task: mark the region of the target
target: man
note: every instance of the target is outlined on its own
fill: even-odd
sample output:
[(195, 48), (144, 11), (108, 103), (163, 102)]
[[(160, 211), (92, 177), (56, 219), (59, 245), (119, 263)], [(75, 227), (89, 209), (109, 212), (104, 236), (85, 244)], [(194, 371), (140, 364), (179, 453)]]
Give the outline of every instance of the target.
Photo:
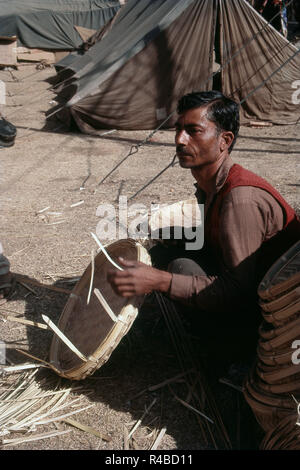
[[(204, 203), (204, 246), (198, 253), (187, 252), (185, 258), (173, 261), (166, 272), (140, 263), (119, 259), (124, 271), (111, 270), (108, 275), (108, 279), (116, 293), (124, 297), (149, 293), (154, 290), (163, 293), (178, 303), (189, 305), (202, 319), (206, 316), (202, 313), (217, 312), (217, 324), (225, 319), (221, 312), (226, 312), (226, 323), (230, 315), (233, 323), (237, 321), (243, 322), (245, 308), (254, 306), (257, 301), (257, 287), (265, 273), (274, 262), (292, 245), (300, 238), (300, 222), (294, 211), (273, 187), (260, 177), (233, 163), (230, 154), (238, 135), (239, 127), (239, 112), (238, 105), (218, 91), (190, 93), (179, 100), (178, 107), (178, 115), (175, 140), (177, 154), (181, 168), (190, 169), (197, 183), (197, 196), (199, 203)], [(256, 316), (254, 328), (259, 320)]]

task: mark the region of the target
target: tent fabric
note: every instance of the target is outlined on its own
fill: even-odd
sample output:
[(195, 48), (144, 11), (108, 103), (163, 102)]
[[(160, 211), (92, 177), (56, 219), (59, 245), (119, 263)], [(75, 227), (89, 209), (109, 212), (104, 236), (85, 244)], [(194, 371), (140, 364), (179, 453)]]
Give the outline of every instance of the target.
[[(160, 124), (176, 107), (178, 97), (188, 89), (199, 88), (199, 74), (203, 75), (202, 88), (209, 89), (211, 83), (204, 83), (212, 71), (212, 56), (213, 52), (211, 39), (204, 27), (203, 19), (209, 31), (213, 31), (213, 9), (210, 2), (192, 2), (180, 16), (169, 24), (170, 19), (178, 12), (173, 9), (165, 15), (158, 15), (161, 20), (155, 30), (151, 29), (147, 35), (143, 34), (150, 21), (146, 10), (139, 29), (143, 36), (137, 37), (127, 34), (127, 40), (131, 42), (131, 48), (126, 47), (122, 52), (118, 47), (117, 54), (114, 48), (109, 56), (99, 64), (102, 74), (95, 66), (83, 80), (84, 86), (79, 87), (78, 93), (70, 102), (75, 104), (71, 107), (72, 115), (80, 128), (84, 131), (91, 131), (90, 127), (95, 128), (109, 128), (138, 129), (153, 128)], [(112, 63), (111, 70), (103, 70), (103, 66)], [(177, 2), (178, 10), (182, 10), (182, 0)], [(138, 51), (128, 61), (127, 57), (134, 51)], [(81, 93), (86, 95), (82, 100), (77, 101)], [(167, 125), (173, 125), (174, 120), (170, 119)], [(161, 2), (164, 9), (167, 2)], [(199, 41), (202, 47), (196, 47)], [(97, 94), (93, 93), (98, 86)], [(164, 29), (164, 24), (169, 26)], [(188, 43), (192, 46), (187, 48)]]
[[(160, 125), (165, 128), (173, 127), (177, 100), (187, 92), (212, 89), (213, 49), (219, 47), (221, 64), (224, 68), (221, 74), (221, 90), (241, 103), (241, 122), (247, 122), (254, 119), (287, 124), (295, 123), (300, 117), (299, 107), (292, 100), (294, 82), (299, 79), (300, 59), (297, 49), (272, 27), (244, 0), (129, 0), (125, 7), (121, 9), (110, 31), (83, 55), (73, 54), (56, 65), (73, 76), (62, 89), (60, 97), (66, 100), (66, 110), (84, 133), (105, 128), (130, 129), (153, 129)], [(171, 118), (165, 122), (165, 118), (172, 113)], [(227, 60), (236, 55), (229, 64)], [(281, 65), (283, 70), (276, 71)]]
[(119, 1), (109, 0), (8, 0), (0, 0), (0, 36), (17, 36), (20, 44), (27, 47), (34, 48), (58, 50), (71, 50), (75, 49), (82, 43), (82, 39), (74, 27), (75, 25), (95, 30), (102, 28), (117, 12), (121, 6)]
[[(297, 48), (286, 39), (270, 25), (248, 4), (243, 0), (220, 0), (222, 28), (220, 35), (221, 41), (221, 62), (223, 66), (234, 53), (245, 45), (244, 49), (223, 69), (222, 76), (223, 93), (238, 101), (242, 101), (246, 96), (268, 79), (266, 83), (254, 92), (242, 105), (241, 121), (246, 122), (250, 120), (256, 120), (269, 121), (275, 124), (294, 124), (300, 117), (300, 108), (293, 102), (292, 97), (294, 90), (293, 85), (300, 77), (300, 54), (297, 54)], [(284, 66), (277, 73), (270, 77), (280, 66)], [(250, 42), (252, 36), (257, 36)]]
[[(73, 84), (77, 91), (68, 104), (72, 115), (82, 131), (89, 132), (94, 128), (104, 128), (141, 129), (157, 127), (174, 110), (179, 96), (189, 89), (199, 88), (201, 81), (203, 89), (209, 89), (212, 84), (206, 81), (212, 72), (213, 56), (213, 41), (215, 22), (213, 2), (186, 0), (131, 0), (121, 11), (111, 31), (82, 57), (74, 60), (70, 66), (77, 78)], [(173, 125), (174, 120), (170, 119), (167, 125)]]

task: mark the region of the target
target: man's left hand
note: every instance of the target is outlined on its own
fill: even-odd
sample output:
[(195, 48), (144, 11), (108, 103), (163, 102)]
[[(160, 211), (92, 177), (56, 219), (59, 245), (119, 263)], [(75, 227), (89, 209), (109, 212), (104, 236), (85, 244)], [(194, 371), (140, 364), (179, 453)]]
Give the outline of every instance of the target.
[(119, 257), (119, 264), (124, 269), (123, 271), (117, 270), (112, 270), (108, 271), (107, 280), (111, 285), (115, 293), (123, 297), (128, 297), (137, 296), (150, 293), (154, 290), (164, 292), (168, 291), (171, 283), (172, 275), (171, 273), (159, 270), (138, 261), (130, 261)]

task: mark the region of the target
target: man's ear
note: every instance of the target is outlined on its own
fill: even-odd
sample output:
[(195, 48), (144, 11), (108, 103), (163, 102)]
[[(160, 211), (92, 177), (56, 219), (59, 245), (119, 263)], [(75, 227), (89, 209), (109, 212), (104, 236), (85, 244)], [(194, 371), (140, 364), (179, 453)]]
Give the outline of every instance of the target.
[(231, 145), (234, 139), (234, 134), (230, 131), (223, 131), (221, 134), (221, 142), (220, 140), (221, 151), (223, 151), (229, 148)]

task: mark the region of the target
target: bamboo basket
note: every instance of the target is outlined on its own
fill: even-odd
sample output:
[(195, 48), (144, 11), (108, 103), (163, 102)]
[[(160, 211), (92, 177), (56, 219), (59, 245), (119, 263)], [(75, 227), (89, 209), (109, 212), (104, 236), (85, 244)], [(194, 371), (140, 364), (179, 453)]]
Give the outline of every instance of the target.
[[(259, 329), (259, 337), (257, 351), (257, 359), (253, 369), (246, 379), (244, 393), (246, 400), (251, 407), (261, 427), (268, 433), (262, 444), (262, 448), (289, 448), (288, 443), (293, 441), (293, 446), (299, 446), (300, 442), (299, 437), (292, 437), (299, 432), (299, 426), (291, 427), (292, 418), (296, 423), (295, 404), (293, 397), (300, 400), (300, 365), (293, 363), (292, 356), (294, 351), (292, 347), (293, 342), (300, 338), (300, 242), (297, 242), (283, 255), (272, 266), (266, 274), (260, 284), (258, 290), (263, 321)], [(291, 437), (283, 433), (291, 432)], [(281, 423), (287, 423), (284, 427)]]
[[(143, 297), (124, 298), (116, 295), (106, 279), (108, 270), (113, 267), (102, 251), (94, 258), (94, 266), (89, 265), (74, 288), (58, 322), (58, 328), (80, 352), (83, 358), (74, 353), (56, 333), (53, 338), (50, 351), (50, 364), (57, 373), (63, 377), (75, 380), (82, 380), (101, 367), (108, 359), (121, 340), (127, 333), (131, 327), (138, 313), (138, 309), (143, 301)], [(151, 265), (150, 257), (146, 249), (134, 240), (128, 239), (115, 242), (107, 247), (106, 250), (111, 258), (116, 261), (119, 255), (128, 260), (135, 260)], [(87, 303), (91, 284), (92, 270), (93, 272), (93, 288), (89, 303)]]

